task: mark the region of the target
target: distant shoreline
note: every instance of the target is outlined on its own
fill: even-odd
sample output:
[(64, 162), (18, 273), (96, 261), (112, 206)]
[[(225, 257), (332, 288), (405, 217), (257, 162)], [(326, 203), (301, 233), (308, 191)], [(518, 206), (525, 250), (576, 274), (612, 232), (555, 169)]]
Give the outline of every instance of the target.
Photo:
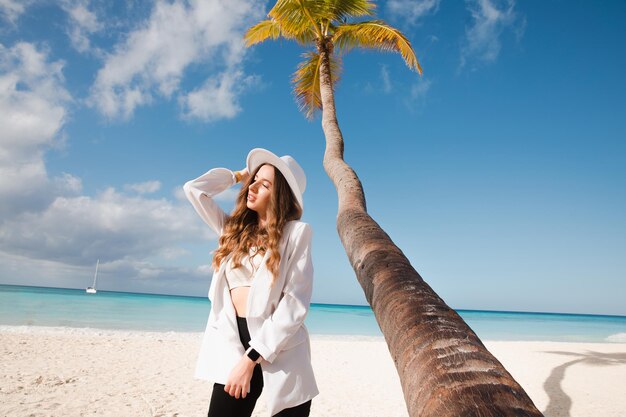
[[(80, 329), (116, 330), (133, 332), (184, 333), (204, 332), (211, 305), (207, 298), (100, 291), (95, 294), (88, 294), (82, 289), (69, 289), (46, 287), (0, 285), (0, 326), (19, 326), (26, 332), (29, 326), (68, 328), (70, 332), (85, 331)], [(527, 312), (501, 312), (485, 310), (459, 310), (458, 314), (482, 340), (505, 341), (548, 341), (559, 342), (626, 343), (626, 317), (622, 316)], [(309, 334), (333, 337), (351, 336), (384, 337), (371, 307), (312, 303), (305, 321)]]
[[(38, 326), (20, 325), (0, 325), (0, 333), (32, 335), (66, 336), (98, 336), (118, 338), (137, 337), (145, 337), (151, 339), (200, 339), (203, 334), (202, 330), (196, 332), (173, 330), (165, 331), (121, 329), (110, 329), (91, 327)], [(588, 341), (534, 340), (513, 340), (481, 338), (484, 342), (505, 343), (554, 343), (614, 345), (626, 344), (626, 333), (615, 334), (617, 340), (611, 341)], [(310, 333), (311, 340), (321, 340), (343, 342), (359, 341), (370, 342), (386, 342), (383, 335), (335, 334)]]
[[(476, 309), (460, 309), (453, 308), (456, 312), (489, 313), (518, 314), (526, 314), (572, 316), (617, 318), (626, 319), (626, 315), (586, 313), (559, 312), (520, 310), (498, 310)], [(206, 296), (200, 296), (176, 294), (147, 293), (98, 289), (98, 293), (123, 294), (137, 296), (153, 296), (205, 300), (209, 301)], [(0, 286), (19, 287), (34, 289), (67, 290), (83, 292), (86, 289), (82, 288), (49, 287), (25, 285), (9, 284), (0, 283)], [(311, 306), (332, 307), (360, 308), (371, 311), (370, 305), (361, 305), (311, 302)]]

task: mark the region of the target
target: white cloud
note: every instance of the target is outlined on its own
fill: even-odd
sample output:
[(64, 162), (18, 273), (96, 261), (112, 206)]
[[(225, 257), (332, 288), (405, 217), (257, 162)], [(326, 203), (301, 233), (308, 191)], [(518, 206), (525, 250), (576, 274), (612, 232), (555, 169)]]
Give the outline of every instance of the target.
[(433, 14), (438, 11), (440, 0), (389, 0), (386, 5), (387, 12), (392, 18), (401, 19), (410, 24), (416, 24), (420, 18), (428, 14)]
[(380, 83), (373, 83), (369, 81), (366, 81), (361, 90), (365, 93), (370, 94), (383, 93), (387, 94), (391, 92), (393, 88), (393, 83), (392, 83), (390, 74), (388, 69), (388, 65), (382, 64), (380, 68)]
[(149, 199), (121, 194), (111, 187), (95, 196), (57, 197), (48, 207), (38, 212), (26, 212), (18, 214), (9, 221), (4, 221), (0, 237), (0, 248), (5, 252), (40, 259), (52, 259), (72, 264), (85, 264), (98, 257), (109, 261), (123, 258), (140, 259), (152, 256), (158, 257), (161, 253), (171, 253), (179, 242), (203, 238), (208, 240), (214, 237), (208, 228), (199, 228), (195, 213), (190, 206), (174, 205), (166, 199)]
[[(92, 48), (89, 36), (103, 29), (104, 25), (95, 13), (89, 9), (89, 0), (65, 0), (62, 4), (62, 8), (67, 12), (70, 19), (70, 26), (68, 30), (68, 35), (71, 41), (73, 47), (81, 53), (92, 52)], [(98, 54), (100, 51), (94, 50)]]
[(23, 14), (27, 6), (29, 6), (32, 1), (30, 0), (0, 0), (0, 15), (5, 19), (14, 24), (15, 24), (20, 15)]
[(414, 112), (419, 114), (422, 113), (425, 108), (430, 90), (433, 82), (429, 79), (425, 77), (419, 77), (416, 82), (407, 87), (406, 89), (408, 93), (403, 96), (402, 101), (410, 112)]
[(390, 77), (389, 72), (386, 65), (382, 65), (381, 70), (381, 76), (383, 83), (383, 92), (387, 93), (391, 92), (392, 88), (391, 80)]
[[(207, 243), (216, 236), (199, 218), (188, 202), (174, 203), (166, 199), (149, 199), (138, 196), (128, 196), (109, 187), (95, 196), (56, 197), (50, 205), (42, 210), (18, 213), (2, 222), (0, 229), (0, 273), (4, 282), (33, 285), (79, 287), (88, 282), (85, 278), (93, 275), (93, 264), (99, 257), (106, 289), (147, 292), (181, 293), (201, 295), (207, 290), (210, 275), (205, 264), (197, 266), (176, 265), (178, 259), (191, 253), (185, 247), (194, 242), (207, 244), (205, 263), (211, 262)], [(44, 265), (44, 270), (34, 271), (34, 265)]]
[(48, 178), (42, 154), (46, 148), (63, 146), (62, 128), (67, 118), (66, 106), (71, 102), (71, 98), (64, 86), (62, 70), (64, 65), (62, 61), (49, 62), (46, 51), (37, 49), (33, 44), (21, 42), (10, 48), (0, 45), (0, 127), (0, 199), (0, 216), (5, 217), (20, 211), (45, 207), (57, 195), (71, 194), (80, 189), (80, 181), (69, 174), (64, 174), (58, 178)]
[[(105, 117), (129, 119), (137, 107), (149, 104), (158, 96), (168, 99), (177, 94), (185, 117), (195, 117), (206, 120), (233, 116), (241, 110), (236, 103), (236, 97), (242, 92), (237, 80), (246, 80), (241, 68), (245, 50), (241, 39), (246, 28), (263, 17), (264, 4), (257, 0), (217, 0), (195, 1), (188, 4), (180, 0), (172, 2), (157, 0), (149, 18), (134, 31), (108, 55), (91, 90), (90, 101)], [(186, 70), (191, 64), (199, 64), (214, 72), (217, 68), (219, 75), (210, 75), (202, 87), (189, 93), (180, 92), (180, 85)]]
[(425, 97), (431, 86), (431, 80), (427, 79), (422, 79), (420, 78), (418, 82), (414, 84), (411, 88), (411, 99), (416, 100), (423, 100)]
[(3, 127), (2, 132), (2, 146), (19, 147), (29, 149), (34, 146), (50, 143), (64, 122), (66, 116), (66, 112), (63, 106), (71, 97), (63, 85), (64, 81), (62, 71), (64, 65), (63, 61), (47, 62), (47, 52), (38, 50), (33, 44), (21, 42), (9, 49), (0, 44), (0, 111), (0, 123)]
[[(204, 296), (208, 289), (211, 275), (213, 271), (208, 263), (197, 266), (161, 266), (152, 261), (127, 258), (117, 259), (108, 261), (101, 258), (98, 270), (98, 289), (105, 290), (173, 294)], [(3, 274), (3, 283), (21, 285), (52, 286), (66, 288), (85, 288), (92, 284), (96, 264), (95, 260), (84, 265), (75, 265), (53, 260), (31, 258), (13, 254), (8, 254), (0, 251), (0, 270)]]
[[(189, 255), (188, 244), (196, 242), (207, 242), (216, 237), (199, 218), (189, 203), (181, 198), (182, 183), (176, 190), (176, 201), (145, 198), (141, 195), (126, 195), (110, 187), (92, 197), (82, 195), (82, 180), (69, 172), (49, 177), (44, 158), (46, 152), (64, 143), (63, 129), (68, 117), (68, 106), (73, 102), (64, 85), (63, 62), (50, 60), (47, 51), (29, 43), (22, 42), (8, 48), (0, 44), (0, 175), (0, 278), (6, 283), (52, 286), (79, 287), (92, 276), (95, 258), (101, 258), (106, 287), (121, 290), (153, 292), (174, 292), (200, 295), (206, 292), (210, 278), (205, 265), (191, 267), (174, 265), (181, 257)], [(126, 185), (128, 189), (139, 194), (154, 192), (162, 186), (158, 180)], [(206, 262), (211, 260), (207, 247)]]
[(476, 60), (477, 62), (488, 63), (495, 61), (501, 49), (501, 35), (504, 29), (511, 28), (515, 33), (517, 38), (521, 37), (520, 27), (523, 31), (524, 23), (524, 19), (520, 19), (514, 8), (515, 4), (515, 0), (507, 0), (499, 2), (492, 0), (468, 0), (467, 4), (473, 20), (472, 26), (466, 28), (464, 45), (462, 46), (460, 67), (463, 68), (469, 60)]
[(179, 98), (184, 118), (195, 118), (207, 121), (211, 121), (224, 118), (233, 118), (242, 110), (238, 103), (238, 96), (249, 87), (258, 83), (258, 78), (254, 76), (245, 76), (242, 70), (236, 70), (228, 72), (226, 71), (219, 74), (206, 80), (202, 86)]
[(161, 185), (160, 181), (148, 181), (140, 183), (129, 184), (125, 184), (124, 189), (128, 191), (133, 191), (142, 194), (154, 193), (160, 189)]

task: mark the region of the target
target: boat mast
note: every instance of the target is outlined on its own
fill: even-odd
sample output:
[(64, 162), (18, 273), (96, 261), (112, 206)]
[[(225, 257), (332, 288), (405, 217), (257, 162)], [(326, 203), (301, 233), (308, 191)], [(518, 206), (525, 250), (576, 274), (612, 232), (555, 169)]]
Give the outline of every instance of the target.
[(99, 258), (97, 261), (96, 271), (95, 272), (94, 280), (92, 288), (96, 289), (97, 272), (98, 272)]

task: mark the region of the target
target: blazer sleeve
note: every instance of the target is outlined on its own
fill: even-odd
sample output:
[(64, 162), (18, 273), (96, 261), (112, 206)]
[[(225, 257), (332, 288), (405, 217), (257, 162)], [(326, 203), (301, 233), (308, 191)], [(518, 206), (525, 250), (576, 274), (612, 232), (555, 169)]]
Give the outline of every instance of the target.
[(311, 255), (312, 227), (308, 224), (303, 222), (303, 226), (295, 246), (294, 252), (288, 262), (285, 286), (280, 300), (271, 316), (266, 319), (249, 343), (267, 362), (273, 362), (277, 355), (290, 338), (297, 332), (304, 321), (309, 309), (313, 285), (313, 267)]
[(222, 234), (223, 226), (228, 216), (213, 199), (215, 195), (229, 188), (236, 183), (236, 178), (234, 172), (229, 169), (220, 167), (211, 169), (197, 178), (186, 182), (183, 187), (184, 193), (196, 211), (208, 226), (219, 236)]

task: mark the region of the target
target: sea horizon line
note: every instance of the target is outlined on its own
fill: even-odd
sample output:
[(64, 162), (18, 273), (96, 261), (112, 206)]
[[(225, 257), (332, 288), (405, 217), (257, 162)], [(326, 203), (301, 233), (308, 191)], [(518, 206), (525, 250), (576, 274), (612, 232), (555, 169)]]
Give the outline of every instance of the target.
[[(518, 314), (554, 315), (569, 316), (581, 316), (600, 317), (619, 318), (626, 319), (626, 315), (612, 314), (584, 313), (560, 312), (541, 311), (519, 310), (501, 310), (479, 309), (455, 308), (452, 307), (455, 312), (491, 313)], [(188, 298), (207, 299), (207, 297), (203, 296), (176, 294), (170, 294), (142, 292), (97, 289), (98, 292), (126, 294), (132, 295)], [(84, 288), (75, 288), (31, 285), (15, 284), (8, 284), (0, 283), (0, 286), (51, 289), (84, 291)], [(346, 304), (329, 303), (311, 302), (311, 306), (323, 306), (340, 307), (359, 308), (372, 310), (370, 305)]]

